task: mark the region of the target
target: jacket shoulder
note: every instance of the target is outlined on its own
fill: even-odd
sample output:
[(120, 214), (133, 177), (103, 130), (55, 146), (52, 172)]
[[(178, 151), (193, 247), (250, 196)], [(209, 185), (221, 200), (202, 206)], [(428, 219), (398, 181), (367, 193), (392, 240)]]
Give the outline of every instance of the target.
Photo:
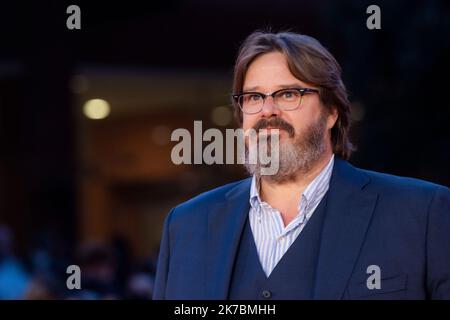
[(410, 177), (406, 177), (362, 169), (356, 168), (360, 171), (370, 177), (370, 187), (380, 193), (388, 194), (394, 196), (402, 196), (402, 195), (411, 199), (424, 199), (431, 200), (436, 193), (450, 194), (450, 190), (448, 187), (434, 183), (428, 181)]
[(369, 183), (366, 184), (364, 188), (367, 192), (372, 192), (378, 194), (377, 206), (380, 212), (390, 216), (395, 213), (394, 217), (401, 217), (409, 219), (413, 217), (418, 221), (426, 223), (430, 210), (447, 211), (450, 203), (450, 190), (448, 187), (420, 179), (400, 176), (357, 168), (354, 168), (369, 178)]
[(202, 193), (178, 205), (172, 209), (171, 216), (172, 214), (171, 220), (176, 220), (185, 217), (187, 217), (191, 219), (197, 216), (203, 216), (205, 212), (209, 212), (209, 211), (214, 209), (216, 206), (221, 205), (225, 202), (227, 193), (236, 187), (243, 183), (248, 183), (251, 178), (245, 179), (229, 183), (225, 185), (220, 186), (208, 191)]

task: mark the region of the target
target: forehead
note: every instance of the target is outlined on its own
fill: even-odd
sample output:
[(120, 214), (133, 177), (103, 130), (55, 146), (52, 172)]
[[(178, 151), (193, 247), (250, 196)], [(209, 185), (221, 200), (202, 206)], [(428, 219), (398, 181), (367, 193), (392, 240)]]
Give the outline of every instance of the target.
[(298, 86), (305, 86), (307, 85), (294, 76), (289, 69), (286, 58), (281, 52), (270, 52), (259, 56), (250, 64), (246, 73), (243, 86), (243, 91), (258, 90), (275, 90), (284, 87), (293, 85)]

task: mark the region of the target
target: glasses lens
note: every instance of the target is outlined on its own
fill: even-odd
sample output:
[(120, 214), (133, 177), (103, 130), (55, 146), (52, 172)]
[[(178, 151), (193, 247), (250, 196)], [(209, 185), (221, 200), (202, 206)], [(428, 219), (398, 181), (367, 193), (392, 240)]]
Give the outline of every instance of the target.
[(263, 97), (261, 95), (252, 93), (247, 93), (249, 94), (244, 94), (240, 97), (239, 102), (240, 105), (244, 113), (256, 113), (260, 111), (263, 105), (264, 101)]
[(280, 91), (275, 95), (274, 100), (278, 107), (284, 110), (289, 110), (297, 108), (300, 104), (302, 97), (299, 91), (290, 89)]

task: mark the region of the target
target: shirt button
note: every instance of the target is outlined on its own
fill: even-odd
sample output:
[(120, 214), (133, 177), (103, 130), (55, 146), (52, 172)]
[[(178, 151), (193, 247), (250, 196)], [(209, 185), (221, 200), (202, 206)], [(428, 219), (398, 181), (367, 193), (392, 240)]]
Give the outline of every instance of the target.
[(270, 291), (268, 290), (263, 290), (262, 293), (262, 297), (266, 299), (267, 299), (271, 298), (271, 294), (272, 295)]

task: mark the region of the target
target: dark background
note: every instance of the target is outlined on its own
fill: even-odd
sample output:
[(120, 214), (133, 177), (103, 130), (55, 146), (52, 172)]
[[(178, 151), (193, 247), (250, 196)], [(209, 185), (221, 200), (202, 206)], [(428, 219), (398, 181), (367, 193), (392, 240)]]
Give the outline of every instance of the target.
[[(343, 68), (343, 76), (355, 111), (352, 137), (358, 148), (351, 160), (353, 164), (367, 169), (428, 180), (439, 184), (450, 185), (449, 121), (450, 117), (449, 75), (450, 71), (450, 3), (446, 1), (285, 1), (206, 1), (171, 0), (138, 2), (74, 1), (5, 2), (0, 4), (0, 224), (7, 226), (12, 254), (20, 261), (32, 284), (38, 277), (43, 298), (66, 298), (57, 279), (63, 278), (66, 265), (77, 263), (92, 267), (94, 275), (113, 273), (114, 290), (93, 288), (93, 299), (110, 295), (117, 298), (126, 297), (127, 276), (133, 273), (151, 275), (141, 282), (149, 284), (153, 272), (161, 223), (167, 209), (181, 201), (210, 188), (243, 177), (242, 170), (201, 166), (164, 171), (164, 160), (161, 167), (151, 167), (152, 157), (166, 157), (170, 149), (154, 149), (145, 154), (149, 164), (146, 168), (136, 165), (141, 148), (128, 146), (127, 138), (120, 147), (109, 143), (112, 132), (122, 132), (125, 138), (132, 128), (150, 128), (159, 126), (192, 128), (192, 119), (208, 119), (209, 108), (228, 101), (233, 65), (238, 47), (248, 34), (256, 29), (289, 30), (314, 36), (333, 53)], [(101, 91), (111, 93), (112, 117), (97, 121), (84, 119), (80, 110), (84, 100)], [(129, 147), (131, 151), (120, 155), (114, 174), (104, 173), (101, 166), (92, 165), (99, 159), (109, 162), (109, 151)], [(368, 30), (366, 8), (373, 3), (381, 7), (381, 30)], [(81, 30), (68, 30), (66, 9), (72, 3), (81, 7)], [(82, 73), (95, 85), (85, 94), (73, 90), (73, 78)], [(154, 226), (152, 245), (141, 245), (148, 238), (135, 236), (146, 223)], [(124, 97), (140, 99), (151, 104), (133, 108), (133, 103), (113, 103)], [(171, 109), (163, 102), (170, 96), (180, 96), (179, 101)], [(195, 83), (190, 96), (184, 100), (183, 84)], [(210, 79), (219, 84), (206, 93), (203, 86)], [(204, 98), (206, 94), (220, 97), (217, 103)], [(91, 150), (92, 161), (84, 159), (84, 150)], [(129, 217), (135, 212), (145, 212), (133, 220)], [(159, 107), (152, 107), (151, 100), (157, 98)], [(136, 84), (142, 85), (143, 90), (135, 92)], [(180, 79), (181, 84), (173, 85), (173, 79)], [(103, 159), (95, 152), (103, 149)], [(44, 268), (46, 276), (36, 275)], [(136, 221), (125, 228), (127, 221)], [(142, 134), (137, 131), (129, 137)]]

